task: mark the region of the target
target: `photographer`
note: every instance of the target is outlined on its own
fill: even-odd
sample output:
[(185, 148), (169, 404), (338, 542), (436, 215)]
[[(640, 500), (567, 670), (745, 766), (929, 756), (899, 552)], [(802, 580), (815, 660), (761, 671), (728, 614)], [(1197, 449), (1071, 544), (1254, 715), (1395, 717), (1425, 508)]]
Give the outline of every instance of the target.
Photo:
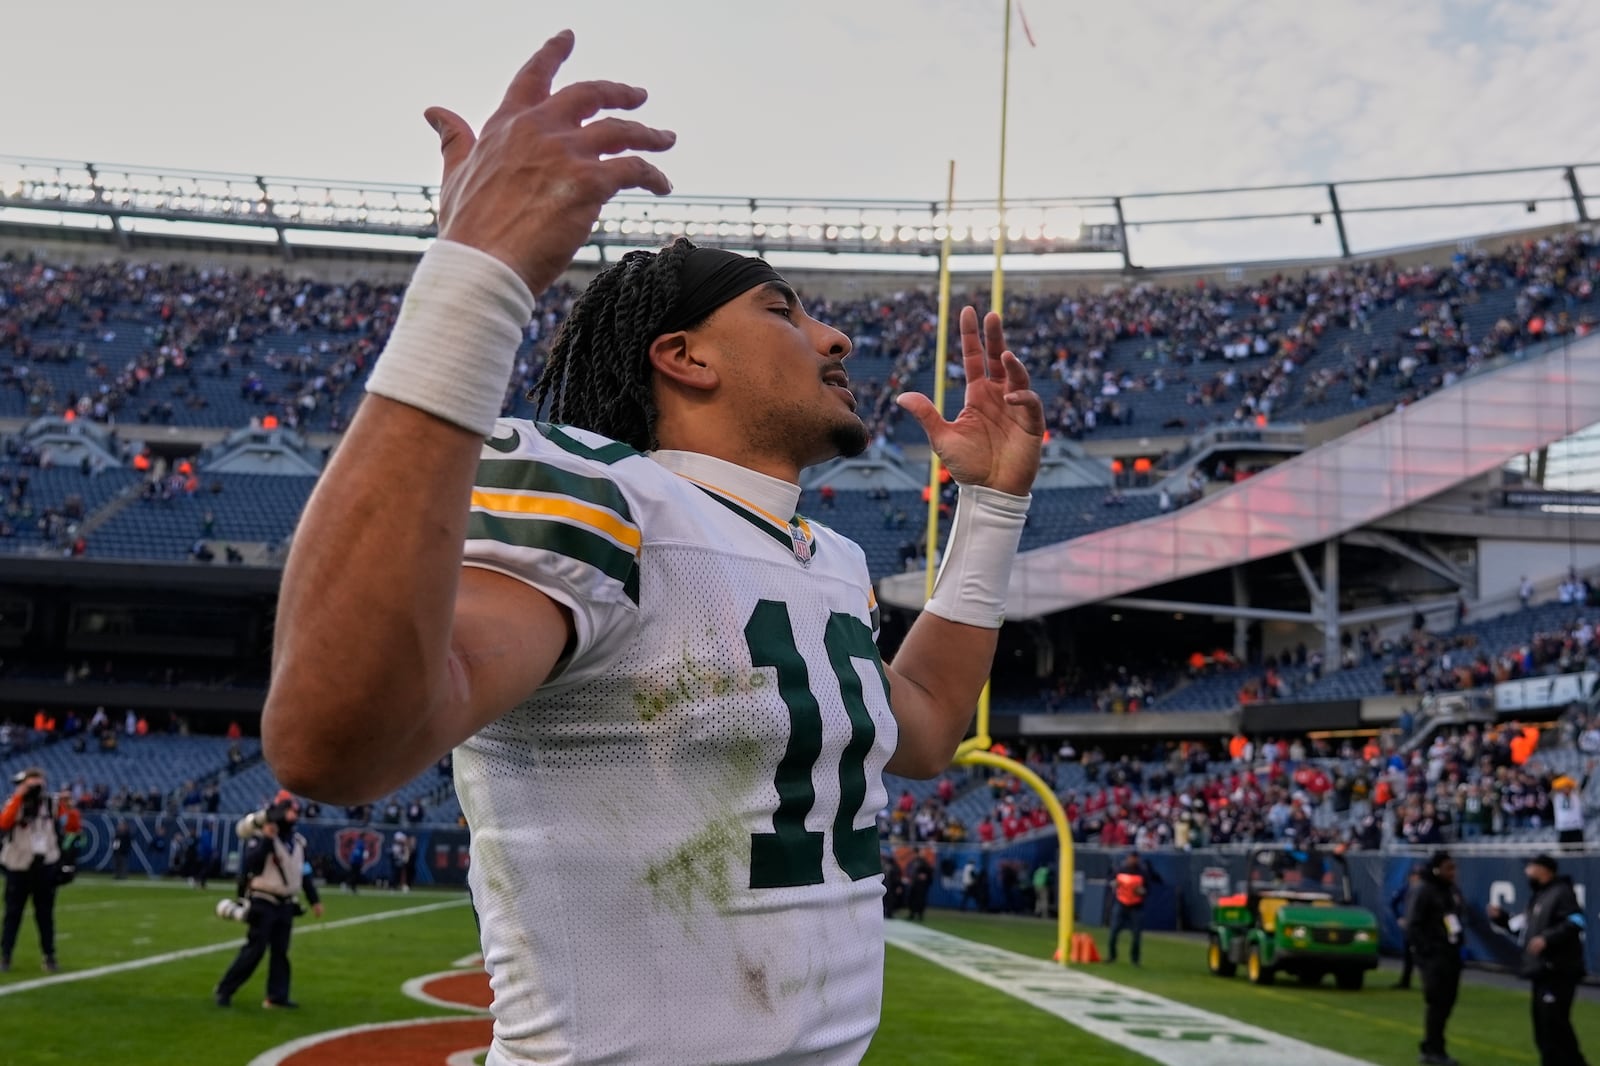
[(31, 898), (40, 938), (44, 969), (54, 974), (58, 969), (55, 951), (54, 906), (56, 890), (61, 880), (63, 822), (66, 834), (78, 833), (81, 818), (65, 793), (56, 798), (45, 793), (46, 775), (41, 768), (27, 768), (14, 776), (15, 790), (0, 812), (0, 834), (4, 834), (0, 855), (6, 881), (3, 929), (0, 933), (0, 972), (11, 970), (12, 956), (26, 905)]
[(290, 970), (288, 951), (293, 919), (302, 912), (297, 899), (303, 890), (316, 916), (321, 917), (324, 911), (312, 879), (306, 871), (305, 839), (294, 830), (299, 816), (299, 804), (286, 792), (280, 792), (271, 806), (248, 815), (237, 824), (236, 832), (244, 845), (240, 878), (245, 897), (244, 905), (224, 903), (218, 913), (248, 922), (247, 940), (213, 992), (218, 1006), (230, 1006), (233, 994), (254, 972), (264, 954), (270, 952), (266, 997), (263, 1008), (292, 1008), (299, 1005), (289, 998)]

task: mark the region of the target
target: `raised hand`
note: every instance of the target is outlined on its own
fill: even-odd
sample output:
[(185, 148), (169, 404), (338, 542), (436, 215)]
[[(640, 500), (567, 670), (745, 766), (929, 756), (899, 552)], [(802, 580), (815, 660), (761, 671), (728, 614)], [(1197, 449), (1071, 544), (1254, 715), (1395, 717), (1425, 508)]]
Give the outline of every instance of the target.
[(475, 247), (509, 264), (537, 294), (558, 278), (587, 239), (603, 205), (621, 190), (639, 187), (664, 196), (672, 186), (662, 172), (632, 151), (662, 151), (675, 144), (676, 134), (615, 116), (588, 121), (604, 109), (635, 110), (647, 100), (645, 89), (608, 81), (579, 82), (552, 93), (553, 78), (574, 48), (574, 34), (566, 30), (549, 39), (514, 76), (500, 105), (477, 135), (462, 117), (442, 107), (430, 107), (424, 115), (438, 133), (444, 161), (439, 236)]
[(966, 381), (964, 405), (954, 421), (947, 421), (924, 394), (907, 392), (898, 397), (898, 404), (912, 415), (924, 429), (935, 452), (959, 484), (984, 486), (1015, 495), (1027, 495), (1038, 470), (1045, 426), (1041, 399), (1031, 390), (1028, 372), (1014, 353), (1006, 349), (1000, 316), (992, 311), (984, 317), (984, 337), (980, 337), (977, 313), (970, 305), (960, 312), (960, 336)]

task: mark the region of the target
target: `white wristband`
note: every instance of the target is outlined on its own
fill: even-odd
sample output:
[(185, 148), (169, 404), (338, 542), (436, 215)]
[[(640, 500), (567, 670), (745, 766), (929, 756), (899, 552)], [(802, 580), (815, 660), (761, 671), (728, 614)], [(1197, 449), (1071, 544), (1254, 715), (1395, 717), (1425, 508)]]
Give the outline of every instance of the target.
[(534, 309), (534, 296), (516, 272), (495, 257), (464, 244), (439, 239), (425, 252), (412, 278), (390, 338), (367, 382), (366, 391), (406, 404), (487, 438), (500, 412), (524, 329)]
[(981, 486), (961, 487), (954, 520), (933, 591), (923, 609), (948, 620), (982, 628), (999, 629), (1004, 619), (1011, 570), (1032, 496), (1016, 496)]

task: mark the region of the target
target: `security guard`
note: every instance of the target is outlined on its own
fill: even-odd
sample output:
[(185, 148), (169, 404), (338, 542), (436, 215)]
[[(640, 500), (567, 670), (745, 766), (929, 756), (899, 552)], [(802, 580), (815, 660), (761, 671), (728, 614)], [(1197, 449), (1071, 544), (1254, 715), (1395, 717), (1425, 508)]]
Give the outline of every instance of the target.
[(1404, 927), (1422, 980), (1425, 1005), (1425, 1030), (1419, 1062), (1427, 1066), (1457, 1066), (1446, 1050), (1445, 1028), (1456, 1002), (1463, 968), (1462, 949), (1463, 942), (1462, 899), (1456, 883), (1456, 863), (1447, 851), (1439, 850), (1431, 856), (1421, 880), (1410, 896)]
[(1545, 853), (1532, 858), (1524, 868), (1532, 894), (1526, 913), (1513, 917), (1496, 905), (1488, 907), (1488, 917), (1501, 929), (1520, 936), (1524, 951), (1523, 975), (1532, 980), (1532, 1012), (1535, 1040), (1540, 1052), (1542, 1066), (1585, 1066), (1585, 1060), (1569, 1018), (1577, 986), (1585, 972), (1583, 936), (1586, 922), (1570, 877), (1560, 875), (1557, 860)]
[(264, 954), (270, 953), (265, 1008), (294, 1008), (299, 1005), (289, 997), (290, 971), (288, 952), (293, 920), (301, 911), (297, 898), (303, 890), (317, 918), (324, 913), (315, 885), (306, 870), (305, 839), (294, 828), (299, 816), (299, 803), (287, 791), (280, 792), (271, 806), (243, 817), (235, 829), (245, 847), (240, 880), (246, 882), (248, 936), (242, 948), (215, 989), (214, 998), (218, 1006), (230, 1006), (233, 994), (254, 972)]

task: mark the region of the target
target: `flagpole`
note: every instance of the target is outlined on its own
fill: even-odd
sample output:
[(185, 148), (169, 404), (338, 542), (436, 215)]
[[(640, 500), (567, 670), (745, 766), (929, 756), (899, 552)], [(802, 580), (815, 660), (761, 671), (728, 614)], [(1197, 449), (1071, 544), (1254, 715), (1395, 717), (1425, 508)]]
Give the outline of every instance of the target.
[(1005, 198), (1009, 83), (1009, 63), (1012, 16), (1012, 0), (1006, 0), (1003, 43), (997, 209), (998, 217), (998, 236), (995, 242), (995, 262), (993, 271), (991, 309), (1004, 314), (1004, 276), (1003, 259), (1007, 237), (1006, 204)]
[[(952, 159), (948, 166), (947, 191), (944, 230), (940, 251), (934, 392), (934, 408), (942, 414), (944, 409), (947, 373), (951, 277), (950, 270), (955, 163)], [(925, 600), (932, 598), (936, 574), (935, 560), (938, 546), (941, 460), (930, 447), (929, 493), (925, 542)]]
[[(992, 277), (991, 308), (1004, 316), (1004, 270), (1003, 261), (1008, 230), (1005, 201), (1009, 86), (1009, 65), (1013, 0), (1006, 0), (1003, 42), (997, 206), (998, 222), (998, 234), (995, 244), (995, 259)], [(986, 681), (979, 695), (973, 741), (986, 750), (992, 743), (989, 732), (991, 684)]]

